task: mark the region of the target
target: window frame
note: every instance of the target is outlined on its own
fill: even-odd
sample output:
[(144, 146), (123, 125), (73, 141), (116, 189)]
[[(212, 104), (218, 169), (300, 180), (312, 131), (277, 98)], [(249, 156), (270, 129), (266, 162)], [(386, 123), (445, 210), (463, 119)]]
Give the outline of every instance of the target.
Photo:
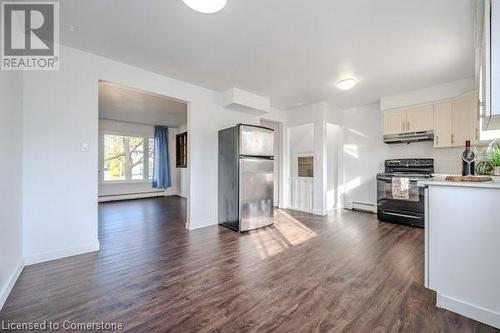
[[(314, 179), (314, 174), (315, 176), (317, 169), (316, 171), (317, 155), (313, 152), (294, 152), (292, 155), (293, 160), (292, 161), (291, 169), (292, 175), (293, 178), (302, 179)], [(299, 156), (300, 157), (312, 157), (313, 159), (313, 176), (311, 177), (305, 177), (299, 176), (298, 167)]]
[[(187, 168), (187, 152), (188, 138), (187, 131), (182, 133), (176, 134), (175, 149), (176, 155), (175, 153), (176, 159), (176, 168)], [(182, 149), (182, 154), (180, 154), (180, 153)]]
[[(154, 171), (149, 169), (149, 139), (152, 139), (154, 145), (154, 134), (147, 135), (123, 131), (107, 131), (107, 130), (100, 133), (99, 138), (99, 145), (101, 148), (99, 154), (99, 185), (105, 185), (128, 184), (152, 183), (152, 179), (148, 177), (151, 177)], [(104, 179), (104, 175), (105, 137), (106, 135), (117, 136), (125, 136), (143, 138), (143, 179), (107, 180)], [(154, 156), (154, 148), (152, 153)]]

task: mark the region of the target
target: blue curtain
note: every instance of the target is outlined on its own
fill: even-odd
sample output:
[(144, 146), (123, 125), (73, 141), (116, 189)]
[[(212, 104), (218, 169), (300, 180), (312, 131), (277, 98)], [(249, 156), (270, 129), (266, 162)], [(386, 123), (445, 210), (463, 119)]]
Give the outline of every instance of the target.
[(165, 189), (171, 186), (170, 163), (169, 150), (168, 127), (160, 126), (155, 126), (154, 147), (154, 156), (153, 179), (153, 188), (161, 188)]

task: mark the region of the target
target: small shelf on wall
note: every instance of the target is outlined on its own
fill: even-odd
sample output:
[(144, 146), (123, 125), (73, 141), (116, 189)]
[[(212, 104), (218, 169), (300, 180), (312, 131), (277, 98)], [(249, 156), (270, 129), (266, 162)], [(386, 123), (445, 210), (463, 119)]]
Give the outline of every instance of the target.
[(187, 168), (187, 132), (185, 132), (176, 135), (176, 167), (179, 168)]

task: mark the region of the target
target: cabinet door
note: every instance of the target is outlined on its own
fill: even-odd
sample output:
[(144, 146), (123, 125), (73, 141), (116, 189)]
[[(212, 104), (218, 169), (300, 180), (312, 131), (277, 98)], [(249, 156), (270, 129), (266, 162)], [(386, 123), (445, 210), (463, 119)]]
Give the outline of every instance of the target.
[(478, 102), (478, 92), (473, 92), (456, 98), (452, 103), (452, 146), (459, 147), (464, 146), (466, 140), (470, 140), (473, 145), (479, 140)]
[(384, 135), (391, 134), (398, 134), (406, 132), (406, 123), (407, 119), (406, 114), (406, 109), (396, 110), (384, 111)]
[(434, 109), (433, 105), (426, 105), (422, 106), (418, 106), (412, 107), (407, 109), (407, 121), (406, 132), (412, 132), (429, 131), (433, 130), (434, 126), (434, 119), (433, 112), (434, 114)]
[(442, 102), (444, 103), (434, 104), (434, 147), (438, 148), (447, 147), (451, 147), (452, 123), (452, 102)]

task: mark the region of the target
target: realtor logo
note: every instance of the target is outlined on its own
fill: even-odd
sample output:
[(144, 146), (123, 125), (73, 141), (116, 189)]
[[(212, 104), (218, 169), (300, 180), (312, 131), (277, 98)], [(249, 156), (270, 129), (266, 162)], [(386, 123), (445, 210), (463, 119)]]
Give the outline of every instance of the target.
[(59, 67), (59, 4), (56, 2), (2, 2), (2, 66), (2, 70), (57, 70)]

